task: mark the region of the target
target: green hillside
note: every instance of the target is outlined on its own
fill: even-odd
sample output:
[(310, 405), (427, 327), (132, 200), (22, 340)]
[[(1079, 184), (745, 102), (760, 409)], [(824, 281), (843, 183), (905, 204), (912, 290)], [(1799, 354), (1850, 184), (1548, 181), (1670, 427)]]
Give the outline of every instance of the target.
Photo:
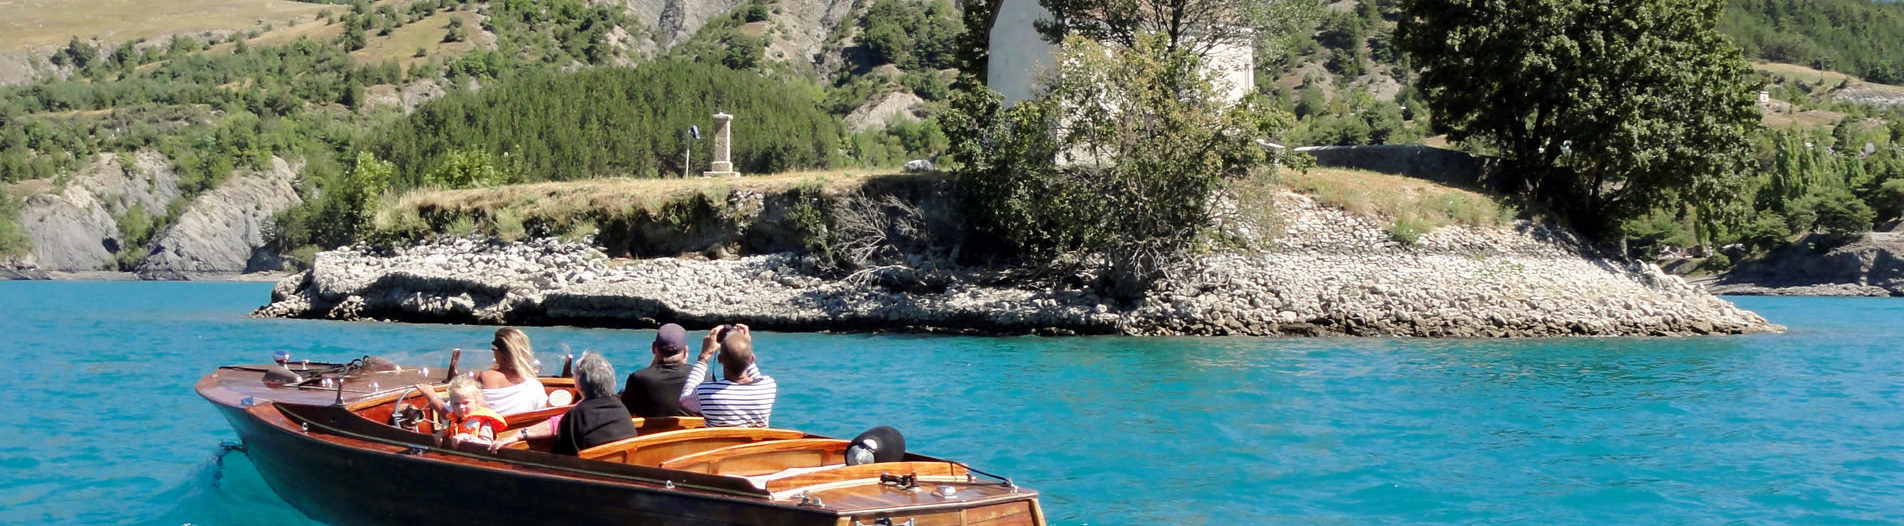
[[(616, 176), (648, 177), (680, 175), (685, 127), (720, 109), (741, 115), (738, 161), (747, 172), (893, 166), (911, 158), (939, 158), (949, 142), (937, 124), (963, 30), (962, 15), (949, 0), (862, 1), (834, 28), (793, 27), (797, 19), (777, 0), (751, 0), (663, 50), (639, 44), (652, 31), (619, 4), (576, 0), (403, 0), (291, 3), (268, 0), (218, 0), (221, 16), (172, 16), (192, 6), (153, 3), (151, 22), (130, 33), (123, 17), (82, 17), (91, 7), (3, 4), (0, 13), (37, 22), (32, 32), (10, 31), (3, 52), (58, 47), (42, 65), (60, 73), (0, 89), (0, 183), (48, 188), (97, 153), (155, 149), (177, 165), (186, 195), (171, 210), (240, 169), (266, 167), (273, 155), (305, 161), (300, 190), (307, 203), (279, 220), (275, 243), (288, 251), (349, 242), (378, 196), (420, 186), (459, 186)], [(1707, 222), (1690, 210), (1661, 210), (1627, 230), (1633, 241), (1692, 245), (1776, 237), (1775, 222), (1788, 238), (1828, 223), (1847, 228), (1897, 216), (1897, 147), (1904, 144), (1904, 109), (1848, 102), (1838, 95), (1868, 83), (1771, 64), (1764, 79), (1780, 109), (1767, 109), (1768, 130), (1753, 138), (1759, 155), (1755, 187), (1742, 192), (1743, 221)], [(1291, 145), (1440, 143), (1393, 36), (1402, 0), (1319, 2), (1312, 34), (1258, 56), (1259, 89), (1300, 118), (1297, 125), (1271, 140)], [(1872, 83), (1898, 83), (1904, 61), (1904, 5), (1853, 0), (1735, 0), (1719, 23), (1748, 57), (1843, 72)], [(897, 92), (924, 99), (923, 119), (855, 133), (843, 117)], [(824, 33), (816, 56), (786, 54), (790, 34)], [(0, 214), (0, 252), (19, 251), (21, 240), (10, 214)], [(1845, 202), (1851, 221), (1815, 221), (1821, 203)], [(413, 109), (396, 94), (412, 89), (444, 95)], [(1874, 155), (1845, 157), (1870, 143)], [(1485, 145), (1453, 145), (1487, 154)]]
[[(931, 101), (944, 97), (948, 42), (961, 31), (956, 11), (944, 0), (883, 0), (863, 7), (859, 23), (846, 23), (828, 47), (839, 54), (847, 33), (873, 35), (848, 66), (826, 74), (802, 57), (772, 57), (774, 2), (759, 0), (713, 19), (690, 39), (655, 57), (638, 40), (650, 30), (617, 5), (593, 5), (582, 0), (397, 0), (301, 3), (259, 1), (259, 20), (225, 17), (189, 24), (171, 15), (131, 40), (111, 41), (117, 18), (88, 18), (78, 5), (30, 12), (46, 25), (18, 45), (64, 42), (43, 64), (60, 73), (0, 89), (0, 194), (12, 186), (59, 188), (69, 173), (102, 152), (159, 151), (176, 165), (184, 192), (161, 223), (173, 221), (192, 197), (217, 185), (237, 169), (265, 169), (273, 155), (304, 161), (300, 192), (306, 203), (278, 220), (273, 242), (289, 252), (350, 242), (379, 194), (425, 185), (444, 186), (602, 177), (680, 175), (685, 130), (717, 111), (737, 113), (737, 165), (748, 172), (891, 165), (943, 151), (945, 140), (934, 123), (897, 123), (881, 131), (847, 133), (843, 115), (883, 93), (904, 89)], [(0, 218), (0, 253), (24, 251), (12, 213)], [(412, 88), (445, 93), (407, 116), (400, 92)], [(261, 19), (282, 12), (305, 17), (274, 22)], [(128, 246), (123, 262), (134, 265), (139, 248)], [(0, 211), (14, 210), (17, 199), (0, 200)]]
[(1721, 28), (1750, 57), (1767, 61), (1791, 63), (1851, 74), (1869, 81), (1885, 84), (1904, 84), (1904, 4), (1863, 0), (1731, 0), (1720, 22)]

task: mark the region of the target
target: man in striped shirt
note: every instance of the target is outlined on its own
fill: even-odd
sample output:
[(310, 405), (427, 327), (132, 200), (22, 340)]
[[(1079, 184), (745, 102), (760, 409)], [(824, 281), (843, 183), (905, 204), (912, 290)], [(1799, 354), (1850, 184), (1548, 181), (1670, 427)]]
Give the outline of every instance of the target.
[[(761, 373), (756, 364), (751, 342), (751, 334), (744, 324), (716, 326), (703, 339), (703, 348), (689, 373), (680, 395), (682, 405), (686, 410), (702, 415), (709, 427), (767, 427), (777, 392), (777, 385), (773, 379)], [(704, 382), (708, 372), (710, 358), (717, 354), (722, 367), (722, 380)]]

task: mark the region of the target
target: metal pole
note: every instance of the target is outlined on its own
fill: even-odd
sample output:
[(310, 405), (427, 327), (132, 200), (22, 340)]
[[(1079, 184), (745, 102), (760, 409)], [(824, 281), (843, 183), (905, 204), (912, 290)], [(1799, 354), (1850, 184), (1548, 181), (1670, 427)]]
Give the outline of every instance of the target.
[(686, 155), (684, 159), (684, 168), (682, 176), (684, 178), (688, 176), (691, 170), (691, 142), (690, 145), (686, 147)]

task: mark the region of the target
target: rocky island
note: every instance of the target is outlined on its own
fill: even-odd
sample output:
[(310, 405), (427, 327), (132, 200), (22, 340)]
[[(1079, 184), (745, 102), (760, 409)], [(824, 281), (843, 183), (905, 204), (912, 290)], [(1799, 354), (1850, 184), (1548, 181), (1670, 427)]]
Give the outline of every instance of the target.
[(700, 246), (681, 246), (687, 257), (611, 258), (600, 245), (544, 239), (514, 244), (468, 237), (443, 239), (400, 248), (350, 247), (318, 254), (311, 269), (282, 280), (256, 316), (325, 319), (646, 328), (670, 321), (697, 326), (736, 321), (781, 331), (892, 331), (985, 334), (1052, 334), (1499, 337), (1688, 335), (1766, 332), (1783, 329), (1655, 267), (1599, 254), (1566, 230), (1524, 220), (1489, 227), (1448, 224), (1407, 243), (1396, 240), (1379, 218), (1330, 206), (1302, 193), (1281, 189), (1274, 196), (1280, 232), (1260, 247), (1213, 250), (1137, 301), (1117, 302), (1061, 280), (1016, 280), (1008, 270), (969, 267), (895, 268), (845, 279), (817, 268), (813, 257), (791, 249), (737, 257), (702, 257), (700, 248), (760, 244), (748, 236), (787, 229), (780, 199), (736, 188), (728, 203), (766, 203), (724, 213), (727, 236), (702, 236)]

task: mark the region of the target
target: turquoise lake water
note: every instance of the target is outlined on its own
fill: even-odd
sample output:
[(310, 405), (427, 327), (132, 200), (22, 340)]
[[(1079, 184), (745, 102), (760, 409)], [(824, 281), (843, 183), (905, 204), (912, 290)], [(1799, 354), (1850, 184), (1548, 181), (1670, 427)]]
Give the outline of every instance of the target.
[[(904, 430), (914, 451), (962, 460), (1040, 490), (1053, 524), (1462, 523), (1895, 523), (1904, 520), (1904, 299), (1735, 298), (1741, 304), (1793, 329), (1787, 334), (1711, 338), (1478, 341), (1384, 339), (1120, 338), (1007, 338), (765, 334), (756, 339), (762, 366), (782, 386), (773, 424), (841, 437), (882, 423)], [(242, 452), (221, 453), (237, 436), (190, 386), (218, 364), (265, 361), (280, 348), (298, 359), (346, 360), (373, 353), (407, 363), (446, 364), (449, 347), (484, 349), (494, 328), (247, 319), (243, 315), (267, 299), (270, 284), (0, 282), (0, 524), (308, 524), (265, 485)], [(527, 328), (545, 363), (559, 363), (562, 348), (603, 350), (623, 374), (645, 363), (650, 331)]]

